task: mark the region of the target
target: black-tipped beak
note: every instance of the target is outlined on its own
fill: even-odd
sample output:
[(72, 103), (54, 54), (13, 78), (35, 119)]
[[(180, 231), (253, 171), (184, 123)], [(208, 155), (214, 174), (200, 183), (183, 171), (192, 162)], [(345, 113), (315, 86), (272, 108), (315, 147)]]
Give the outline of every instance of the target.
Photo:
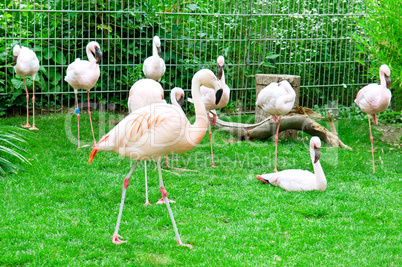
[(157, 49), (159, 57), (163, 57), (162, 56), (161, 48), (159, 47), (157, 47)]
[(97, 47), (95, 49), (96, 61), (97, 63), (100, 62), (101, 58), (102, 58), (102, 54), (101, 50)]
[(177, 99), (177, 101), (181, 108), (184, 104), (184, 98), (182, 95), (178, 101)]
[(314, 147), (314, 151), (315, 155), (314, 162), (315, 164), (319, 159), (321, 154), (320, 150), (321, 149), (315, 146)]
[(218, 79), (220, 80), (222, 78), (223, 72), (223, 66), (219, 66), (218, 64)]
[(223, 89), (221, 87), (216, 93), (216, 98), (215, 103), (217, 106), (220, 101), (223, 93)]
[(16, 65), (17, 57), (18, 56), (13, 56), (13, 60), (12, 65)]
[(386, 86), (389, 90), (391, 83), (391, 81), (390, 76), (387, 76), (385, 73), (384, 75), (386, 82)]

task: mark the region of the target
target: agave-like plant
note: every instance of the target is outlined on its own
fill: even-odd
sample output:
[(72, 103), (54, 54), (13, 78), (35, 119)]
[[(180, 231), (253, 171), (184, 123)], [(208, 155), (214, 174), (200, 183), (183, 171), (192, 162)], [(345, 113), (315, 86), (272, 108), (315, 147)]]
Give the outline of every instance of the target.
[[(32, 164), (20, 153), (26, 153), (26, 150), (19, 146), (20, 143), (26, 143), (26, 139), (23, 133), (28, 133), (27, 130), (11, 126), (6, 126), (2, 125), (4, 126), (0, 126), (0, 176), (4, 176), (6, 173), (11, 172), (16, 173), (20, 166), (15, 163), (14, 162), (16, 158), (18, 162), (25, 164)], [(12, 160), (13, 162), (9, 161)]]

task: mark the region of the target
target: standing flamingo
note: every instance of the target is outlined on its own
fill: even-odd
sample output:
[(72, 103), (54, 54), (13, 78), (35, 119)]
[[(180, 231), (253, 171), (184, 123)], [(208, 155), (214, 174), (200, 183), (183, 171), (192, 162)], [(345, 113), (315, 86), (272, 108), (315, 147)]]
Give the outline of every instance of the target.
[(390, 68), (386, 65), (382, 65), (379, 70), (380, 80), (380, 85), (376, 84), (370, 84), (362, 88), (358, 93), (354, 101), (358, 107), (359, 106), (362, 111), (368, 115), (369, 128), (370, 132), (370, 137), (372, 153), (373, 173), (375, 173), (374, 153), (373, 144), (373, 139), (370, 120), (370, 115), (372, 115), (374, 124), (378, 124), (376, 113), (384, 111), (388, 108), (391, 98), (391, 92), (389, 89), (391, 83), (390, 76)]
[[(34, 51), (26, 47), (17, 45), (13, 49), (13, 64), (15, 64), (14, 68), (17, 75), (21, 76), (25, 85), (27, 104), (27, 123), (21, 127), (28, 128), (31, 130), (39, 130), (35, 125), (35, 78), (40, 66), (39, 65), (39, 61)], [(32, 105), (33, 103), (33, 124), (31, 128), (29, 121), (29, 106), (28, 102), (29, 100), (29, 95), (25, 79), (26, 76), (32, 76), (33, 88)]]
[(272, 173), (267, 174), (257, 175), (257, 179), (265, 183), (269, 183), (275, 186), (278, 186), (288, 191), (307, 191), (314, 190), (325, 191), (327, 184), (326, 178), (322, 168), (319, 161), (321, 144), (320, 138), (315, 136), (311, 138), (310, 143), (310, 154), (313, 166), (314, 174), (310, 172), (305, 170), (293, 169)]
[[(78, 129), (78, 148), (80, 148), (79, 118), (79, 110), (77, 92), (78, 94), (78, 89), (83, 89), (87, 90), (88, 108), (88, 113), (90, 121), (94, 144), (96, 144), (92, 123), (90, 109), (89, 95), (89, 91), (94, 87), (100, 75), (100, 69), (98, 63), (102, 57), (102, 53), (100, 49), (100, 45), (96, 42), (93, 41), (88, 43), (86, 47), (86, 53), (89, 61), (77, 59), (67, 67), (67, 74), (64, 80), (68, 82), (73, 88), (75, 93), (76, 105), (76, 109)], [(96, 58), (92, 55), (95, 54)]]
[[(205, 86), (201, 86), (201, 91), (202, 99), (205, 105), (207, 111), (212, 114), (213, 118), (212, 117), (212, 122), (213, 126), (216, 122), (217, 116), (215, 109), (219, 109), (224, 107), (228, 104), (230, 96), (230, 89), (225, 82), (224, 69), (223, 71), (224, 59), (223, 55), (217, 58), (218, 70), (218, 76), (220, 84), (223, 90), (222, 94), (221, 99), (217, 104), (216, 101), (216, 95), (213, 89)], [(210, 139), (211, 155), (211, 164), (213, 167), (215, 166), (213, 156), (212, 134), (211, 127), (209, 121), (208, 127)], [(192, 102), (192, 100), (190, 97), (189, 101)]]
[(296, 94), (289, 82), (284, 80), (279, 83), (274, 82), (262, 89), (257, 98), (256, 105), (272, 115), (274, 122), (278, 122), (275, 137), (275, 164), (274, 171), (277, 172), (277, 148), (278, 136), (281, 118), (281, 115), (284, 115), (290, 112), (294, 104)]
[(161, 42), (159, 37), (158, 36), (154, 36), (153, 41), (153, 55), (147, 58), (144, 62), (143, 66), (143, 70), (144, 74), (147, 78), (156, 80), (156, 81), (160, 82), (161, 79), (165, 72), (165, 63), (163, 59), (160, 57), (162, 56), (161, 51)]
[[(170, 104), (153, 104), (139, 109), (131, 113), (120, 122), (94, 146), (89, 159), (90, 165), (97, 151), (113, 151), (123, 156), (137, 160), (124, 180), (121, 203), (115, 231), (112, 238), (113, 243), (120, 244), (125, 241), (119, 240), (118, 232), (125, 198), (126, 190), (129, 184), (129, 180), (140, 160), (147, 160), (152, 159), (157, 161), (158, 170), (161, 194), (169, 212), (175, 233), (177, 244), (191, 247), (191, 245), (182, 243), (177, 229), (172, 211), (167, 196), (167, 192), (164, 188), (161, 171), (161, 157), (170, 153), (184, 153), (193, 149), (200, 143), (204, 136), (207, 129), (208, 120), (205, 107), (201, 99), (200, 90), (200, 86), (203, 85), (210, 87), (221, 93), (216, 76), (210, 70), (202, 69), (193, 76), (191, 90), (194, 101), (196, 115), (196, 119), (193, 125), (191, 125), (181, 108)], [(217, 103), (220, 100), (218, 96)]]

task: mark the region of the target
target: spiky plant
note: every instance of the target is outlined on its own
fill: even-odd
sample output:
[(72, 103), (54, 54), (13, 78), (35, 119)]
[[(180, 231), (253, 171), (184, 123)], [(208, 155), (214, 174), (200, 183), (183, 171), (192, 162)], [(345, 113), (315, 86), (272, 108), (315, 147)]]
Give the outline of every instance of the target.
[(24, 135), (27, 131), (23, 129), (11, 126), (0, 126), (0, 176), (4, 176), (6, 173), (11, 172), (16, 173), (20, 166), (16, 162), (24, 164), (31, 164), (21, 153), (26, 153), (26, 150), (19, 146), (20, 143), (26, 143), (26, 139)]

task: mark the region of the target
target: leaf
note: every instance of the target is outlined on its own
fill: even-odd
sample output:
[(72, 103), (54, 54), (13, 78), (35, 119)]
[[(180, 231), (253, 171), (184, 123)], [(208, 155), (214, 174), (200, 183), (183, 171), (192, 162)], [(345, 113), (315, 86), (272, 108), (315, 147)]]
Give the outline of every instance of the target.
[(66, 63), (66, 57), (64, 57), (63, 53), (60, 51), (58, 51), (55, 59), (56, 63), (60, 65), (65, 65)]
[(24, 84), (22, 80), (21, 79), (17, 79), (13, 78), (11, 81), (15, 89), (20, 90), (20, 89), (24, 89)]

